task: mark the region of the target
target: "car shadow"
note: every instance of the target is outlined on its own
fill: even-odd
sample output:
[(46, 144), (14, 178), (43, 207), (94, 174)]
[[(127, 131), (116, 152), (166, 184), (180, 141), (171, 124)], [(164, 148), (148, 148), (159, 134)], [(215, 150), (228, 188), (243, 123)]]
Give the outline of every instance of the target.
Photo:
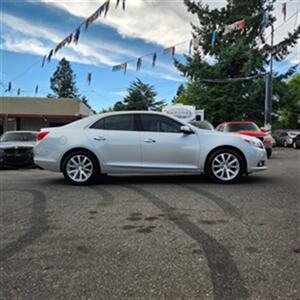
[[(212, 186), (219, 185), (237, 187), (241, 185), (258, 184), (260, 185), (269, 183), (274, 182), (274, 178), (263, 176), (258, 175), (244, 176), (239, 182), (231, 184), (217, 184), (211, 181), (204, 175), (175, 175), (170, 175), (111, 175), (101, 176), (97, 178), (95, 182), (90, 185), (112, 185), (141, 184), (154, 184), (158, 185), (171, 184), (200, 184)], [(50, 185), (59, 185), (70, 186), (70, 184), (61, 176), (53, 178), (46, 178), (42, 179), (43, 183), (40, 180), (40, 184)]]

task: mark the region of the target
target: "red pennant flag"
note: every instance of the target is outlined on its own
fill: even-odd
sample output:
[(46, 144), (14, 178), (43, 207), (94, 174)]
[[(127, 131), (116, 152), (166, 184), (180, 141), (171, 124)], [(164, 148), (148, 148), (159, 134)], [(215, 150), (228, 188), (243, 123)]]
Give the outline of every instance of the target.
[(282, 13), (284, 17), (284, 23), (286, 21), (287, 7), (287, 3), (285, 2), (286, 3), (282, 3)]
[(92, 73), (90, 73), (92, 72), (88, 73), (87, 78), (88, 85), (90, 85), (92, 80)]
[(37, 95), (39, 90), (39, 86), (37, 84), (35, 90), (35, 95)]
[(236, 24), (236, 28), (240, 30), (244, 30), (245, 28), (245, 20), (239, 20), (241, 21), (237, 21)]

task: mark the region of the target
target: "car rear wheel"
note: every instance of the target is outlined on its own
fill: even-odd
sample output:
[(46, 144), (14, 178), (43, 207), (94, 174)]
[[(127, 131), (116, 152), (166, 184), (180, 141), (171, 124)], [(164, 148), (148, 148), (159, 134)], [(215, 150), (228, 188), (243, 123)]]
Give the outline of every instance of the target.
[(298, 147), (296, 142), (293, 142), (293, 148), (295, 149), (299, 148)]
[(286, 141), (284, 141), (283, 145), (286, 149), (288, 146), (288, 145)]
[(209, 158), (207, 164), (206, 173), (210, 179), (218, 183), (230, 183), (237, 182), (241, 178), (243, 174), (244, 166), (243, 160), (238, 152), (230, 149), (223, 149), (215, 151)]
[(98, 164), (95, 158), (89, 153), (85, 151), (76, 151), (69, 154), (65, 159), (63, 163), (62, 168), (63, 173), (66, 180), (75, 185), (86, 185), (92, 183), (96, 177), (99, 173), (99, 169)]

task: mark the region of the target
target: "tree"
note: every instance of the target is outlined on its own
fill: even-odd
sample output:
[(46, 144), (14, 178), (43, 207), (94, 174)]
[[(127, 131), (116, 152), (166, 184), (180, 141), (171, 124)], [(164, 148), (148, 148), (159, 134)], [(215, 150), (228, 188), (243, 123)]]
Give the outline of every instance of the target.
[(287, 82), (286, 87), (287, 87), (286, 92), (284, 97), (284, 101), (282, 101), (281, 106), (279, 110), (279, 119), (282, 125), (287, 128), (295, 128), (299, 127), (300, 117), (300, 74), (298, 73), (299, 74), (294, 74), (294, 76)]
[[(185, 57), (185, 63), (175, 60), (175, 64), (181, 73), (188, 78), (188, 84), (184, 91), (177, 97), (176, 102), (195, 105), (200, 109), (205, 109), (207, 118), (216, 125), (227, 120), (233, 120), (250, 119), (262, 125), (264, 113), (264, 104), (265, 82), (263, 75), (266, 71), (266, 67), (269, 61), (271, 47), (265, 43), (265, 29), (260, 22), (264, 11), (270, 12), (269, 25), (274, 23), (275, 19), (272, 15), (274, 0), (268, 2), (259, 0), (227, 0), (226, 6), (218, 9), (212, 9), (198, 1), (184, 0), (189, 12), (197, 15), (199, 22), (199, 26), (192, 24), (193, 34), (199, 44), (194, 45), (194, 55)], [(283, 60), (289, 53), (289, 48), (295, 45), (300, 35), (300, 26), (280, 43), (274, 46), (273, 51), (275, 60)], [(245, 20), (245, 30), (239, 30), (225, 31), (225, 27), (239, 20)], [(217, 32), (215, 43), (212, 43), (212, 32)], [(274, 80), (274, 90), (275, 92), (278, 81)], [(209, 57), (211, 61), (207, 61), (204, 56)]]
[(160, 108), (164, 102), (162, 101), (156, 101), (157, 94), (153, 86), (143, 83), (139, 78), (134, 82), (132, 82), (127, 91), (129, 93), (124, 98), (123, 102), (120, 101), (115, 104), (114, 110), (156, 110)]
[(77, 89), (75, 80), (76, 78), (75, 74), (74, 74), (70, 64), (65, 58), (62, 58), (59, 63), (57, 68), (53, 75), (50, 79), (50, 87), (54, 93), (54, 95), (48, 95), (49, 97), (68, 98), (77, 98), (81, 96), (78, 93), (78, 89)]

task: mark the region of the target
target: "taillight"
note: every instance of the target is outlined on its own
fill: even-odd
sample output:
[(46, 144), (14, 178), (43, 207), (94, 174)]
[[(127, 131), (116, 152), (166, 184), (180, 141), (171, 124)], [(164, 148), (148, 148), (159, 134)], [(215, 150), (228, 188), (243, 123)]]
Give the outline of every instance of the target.
[(42, 131), (38, 133), (38, 138), (37, 138), (39, 142), (41, 140), (48, 135), (49, 131)]

